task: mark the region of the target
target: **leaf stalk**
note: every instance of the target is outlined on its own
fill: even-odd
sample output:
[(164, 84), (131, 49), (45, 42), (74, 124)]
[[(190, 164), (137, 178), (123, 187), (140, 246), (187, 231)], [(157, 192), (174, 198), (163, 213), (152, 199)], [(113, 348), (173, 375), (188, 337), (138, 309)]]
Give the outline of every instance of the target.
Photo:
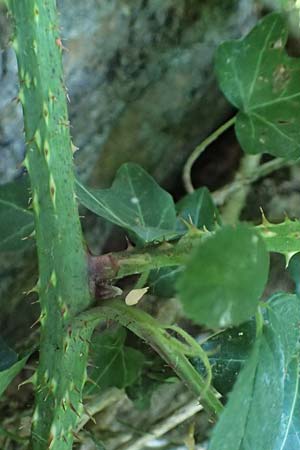
[(188, 193), (192, 193), (195, 190), (192, 183), (191, 174), (192, 167), (195, 162), (198, 158), (205, 150), (208, 146), (212, 143), (222, 134), (234, 124), (236, 119), (236, 115), (223, 124), (196, 147), (187, 160), (184, 166), (183, 171), (183, 183), (185, 188)]

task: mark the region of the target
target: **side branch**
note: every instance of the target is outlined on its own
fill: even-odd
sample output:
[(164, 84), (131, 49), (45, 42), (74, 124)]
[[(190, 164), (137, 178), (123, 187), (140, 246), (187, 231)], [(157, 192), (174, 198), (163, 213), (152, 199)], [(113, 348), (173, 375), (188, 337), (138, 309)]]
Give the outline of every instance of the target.
[[(116, 252), (98, 256), (88, 255), (89, 275), (91, 291), (94, 292), (96, 286), (111, 280), (118, 279), (128, 276), (147, 272), (164, 267), (177, 266), (185, 265), (193, 249), (200, 245), (202, 240), (208, 238), (214, 234), (214, 232), (204, 231), (193, 229), (180, 239), (176, 241), (162, 243), (162, 244), (150, 246), (143, 249), (131, 249), (121, 252)], [(283, 222), (278, 224), (271, 224), (263, 215), (263, 223), (253, 228), (264, 240), (268, 251), (280, 253), (287, 257), (291, 254), (300, 251), (300, 221), (287, 219)]]

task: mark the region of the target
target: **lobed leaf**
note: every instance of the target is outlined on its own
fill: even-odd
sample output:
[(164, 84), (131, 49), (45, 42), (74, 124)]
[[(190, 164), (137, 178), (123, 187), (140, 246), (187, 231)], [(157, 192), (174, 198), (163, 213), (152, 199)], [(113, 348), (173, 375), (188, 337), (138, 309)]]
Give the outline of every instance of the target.
[(244, 151), (252, 154), (267, 153), (281, 157), (294, 159), (300, 157), (300, 63), (299, 59), (289, 57), (284, 48), (286, 44), (288, 35), (287, 27), (281, 15), (277, 13), (273, 13), (262, 19), (245, 38), (235, 41), (229, 41), (222, 44), (217, 51), (216, 60), (216, 73), (221, 88), (228, 100), (240, 110), (236, 119), (235, 128), (237, 137)]
[(200, 229), (204, 227), (210, 231), (212, 231), (215, 227), (216, 223), (220, 223), (220, 216), (218, 210), (214, 204), (213, 200), (209, 191), (206, 187), (198, 189), (182, 198), (176, 205), (178, 216), (178, 229), (181, 230), (186, 231), (186, 226), (181, 219), (184, 219), (184, 221), (191, 224)]
[(151, 293), (157, 296), (164, 298), (169, 298), (175, 295), (176, 291), (175, 286), (179, 276), (183, 271), (183, 266), (173, 266), (171, 267), (166, 267), (160, 268), (156, 270), (152, 270), (146, 283), (150, 285)]
[(19, 179), (19, 180), (0, 186), (0, 251), (12, 251), (21, 249), (28, 245), (28, 240), (23, 240), (29, 236), (32, 232), (34, 228), (34, 223), (33, 214), (28, 209), (28, 180), (26, 176)]
[(255, 231), (246, 225), (241, 224), (234, 227), (227, 226), (218, 230), (199, 245), (192, 254), (177, 285), (180, 298), (187, 316), (196, 322), (212, 328), (223, 328), (233, 325), (238, 325), (252, 316), (256, 311), (259, 299), (263, 292), (268, 277), (269, 257), (262, 238), (257, 235)]
[[(221, 394), (226, 395), (232, 388), (242, 367), (249, 356), (255, 341), (255, 319), (247, 322), (239, 327), (231, 328), (213, 335), (202, 344), (202, 348), (207, 352), (212, 369), (213, 379), (213, 385)], [(204, 375), (206, 369), (199, 359), (193, 359), (194, 366)]]
[(132, 163), (128, 163), (121, 166), (110, 189), (100, 189), (85, 188), (77, 179), (77, 195), (80, 202), (88, 209), (100, 216), (121, 227), (130, 234), (135, 242), (148, 243), (155, 241), (162, 241), (177, 235), (175, 231), (176, 217), (176, 213), (172, 197), (157, 184), (151, 176), (138, 165)]
[[(205, 228), (211, 231), (215, 228), (216, 223), (220, 223), (220, 218), (219, 213), (213, 202), (212, 198), (209, 191), (205, 186), (184, 197), (176, 204), (176, 209), (178, 214), (177, 221), (177, 229), (179, 233), (183, 233), (187, 231), (187, 224), (190, 224), (200, 229)], [(148, 280), (153, 294), (162, 297), (169, 298), (176, 294), (175, 286), (178, 279), (183, 270), (183, 266), (173, 266), (175, 267), (161, 268), (151, 272)]]
[(295, 450), (299, 448), (299, 432), (300, 428), (299, 415), (299, 378), (300, 301), (295, 295), (279, 294), (272, 299), (268, 308), (262, 334), (258, 337), (250, 357), (241, 372), (230, 396), (229, 401), (222, 415), (213, 432), (209, 450), (246, 450), (250, 449), (263, 450)]

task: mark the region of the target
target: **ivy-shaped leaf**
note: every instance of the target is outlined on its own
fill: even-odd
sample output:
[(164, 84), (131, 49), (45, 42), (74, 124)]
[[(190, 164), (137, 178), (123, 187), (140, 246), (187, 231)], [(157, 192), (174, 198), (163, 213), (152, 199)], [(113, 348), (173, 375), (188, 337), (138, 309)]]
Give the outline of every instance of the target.
[[(211, 231), (215, 228), (216, 223), (220, 223), (220, 216), (218, 211), (214, 204), (209, 191), (205, 186), (184, 197), (176, 204), (176, 209), (178, 214), (177, 221), (177, 229), (179, 233), (185, 233), (187, 230), (187, 224), (191, 224), (197, 228), (201, 229), (205, 228)], [(151, 271), (150, 275), (147, 281), (153, 294), (165, 298), (169, 298), (176, 294), (175, 286), (179, 276), (183, 271), (183, 267), (179, 266), (175, 266)]]
[(34, 228), (34, 223), (33, 214), (28, 209), (28, 200), (29, 196), (28, 191), (28, 181), (27, 177), (22, 177), (22, 178), (14, 182), (6, 184), (0, 187), (0, 251), (12, 251), (21, 249), (28, 245), (28, 240), (23, 240), (31, 234)]
[(281, 15), (274, 13), (263, 18), (244, 39), (225, 42), (219, 47), (216, 57), (216, 71), (221, 89), (230, 102), (240, 110), (237, 116), (235, 126), (237, 137), (243, 149), (248, 153), (269, 153), (276, 156), (293, 159), (300, 157), (300, 63), (299, 59), (289, 57), (284, 50), (288, 35), (287, 27)]
[[(221, 394), (226, 395), (231, 390), (242, 367), (249, 356), (255, 341), (256, 331), (255, 320), (251, 320), (240, 326), (241, 327), (230, 328), (224, 331), (213, 335), (202, 344), (202, 348), (207, 352), (212, 369), (213, 379), (213, 385)], [(198, 359), (194, 359), (192, 364), (204, 375), (206, 372), (203, 363)]]
[(99, 334), (95, 334), (92, 341), (91, 348), (92, 369), (89, 376), (93, 383), (86, 386), (86, 393), (91, 395), (97, 388), (104, 389), (110, 387), (124, 388), (131, 385), (139, 376), (145, 361), (144, 355), (139, 351), (130, 347), (125, 346), (126, 330), (121, 327), (114, 330), (108, 330)]
[(225, 409), (213, 432), (209, 450), (297, 450), (299, 446), (300, 419), (299, 414), (299, 367), (300, 357), (299, 350), (300, 328), (300, 301), (298, 297), (286, 294), (279, 294), (272, 299), (269, 308), (266, 313), (266, 318), (262, 333), (257, 340), (250, 357), (246, 363), (238, 378)]
[(161, 268), (156, 270), (152, 270), (147, 281), (147, 285), (149, 285), (152, 294), (163, 298), (170, 298), (175, 295), (176, 291), (175, 287), (177, 280), (179, 276), (183, 271), (183, 266), (174, 266), (170, 267)]
[(110, 189), (93, 189), (85, 187), (77, 180), (77, 195), (80, 202), (88, 209), (100, 216), (121, 227), (129, 233), (135, 242), (148, 243), (155, 241), (161, 241), (177, 235), (175, 231), (176, 217), (176, 213), (174, 203), (172, 197), (157, 184), (153, 178), (138, 165), (132, 163), (128, 163), (121, 166)]
[(178, 229), (181, 230), (186, 231), (186, 225), (183, 223), (182, 218), (186, 222), (191, 224), (200, 229), (204, 227), (211, 231), (215, 228), (216, 223), (220, 223), (220, 216), (211, 196), (209, 190), (205, 187), (193, 191), (194, 192), (183, 197), (176, 205), (176, 209), (178, 213)]
[(254, 230), (246, 225), (240, 224), (235, 227), (227, 226), (218, 230), (212, 235), (204, 240), (193, 252), (177, 285), (180, 298), (187, 316), (196, 322), (212, 328), (224, 328), (234, 325), (238, 325), (250, 318), (256, 311), (259, 299), (263, 292), (268, 277), (269, 257), (262, 238), (258, 236)]

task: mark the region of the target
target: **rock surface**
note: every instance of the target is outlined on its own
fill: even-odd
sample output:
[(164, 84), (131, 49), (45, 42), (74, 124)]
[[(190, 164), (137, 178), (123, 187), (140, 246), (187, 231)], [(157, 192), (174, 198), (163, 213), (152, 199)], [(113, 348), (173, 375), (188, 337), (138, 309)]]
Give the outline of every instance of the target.
[[(64, 55), (66, 82), (71, 100), (70, 113), (74, 142), (80, 149), (76, 157), (79, 171), (84, 179), (90, 178), (94, 184), (103, 185), (110, 181), (115, 171), (122, 162), (132, 160), (139, 162), (161, 181), (167, 181), (178, 172), (187, 155), (200, 140), (224, 119), (228, 106), (216, 86), (212, 68), (213, 54), (216, 47), (222, 40), (239, 36), (247, 31), (255, 20), (254, 0), (134, 0), (91, 0), (84, 2), (77, 0), (58, 0), (61, 16), (63, 45), (68, 49)], [(19, 171), (24, 152), (21, 110), (13, 99), (17, 94), (16, 64), (13, 52), (8, 46), (9, 27), (6, 16), (1, 14), (0, 45), (2, 49), (0, 55), (0, 179), (2, 183), (11, 180)]]

